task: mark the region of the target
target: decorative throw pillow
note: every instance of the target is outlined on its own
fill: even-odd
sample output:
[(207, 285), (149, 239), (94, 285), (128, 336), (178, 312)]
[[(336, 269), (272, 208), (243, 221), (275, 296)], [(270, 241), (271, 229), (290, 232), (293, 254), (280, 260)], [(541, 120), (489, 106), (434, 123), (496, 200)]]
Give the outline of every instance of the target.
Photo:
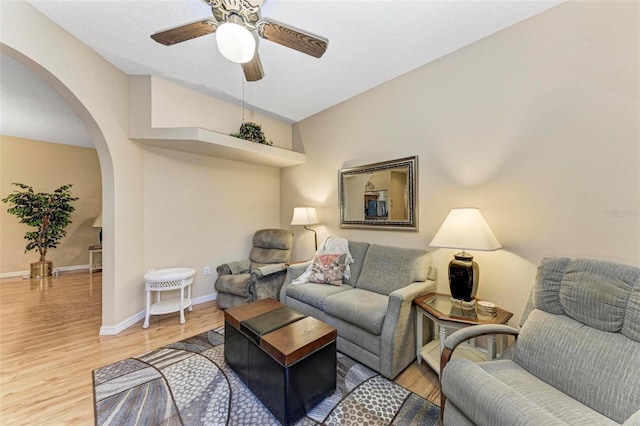
[(327, 254), (319, 255), (315, 254), (313, 261), (311, 274), (309, 277), (309, 282), (335, 285), (340, 286), (343, 284), (343, 277), (346, 265), (346, 254)]

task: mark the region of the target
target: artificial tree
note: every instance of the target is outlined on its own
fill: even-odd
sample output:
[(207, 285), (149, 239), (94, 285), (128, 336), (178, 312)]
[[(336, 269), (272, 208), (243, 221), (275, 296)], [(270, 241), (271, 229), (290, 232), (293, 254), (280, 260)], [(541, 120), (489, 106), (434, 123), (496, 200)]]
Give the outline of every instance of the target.
[(12, 184), (22, 189), (15, 191), (1, 201), (10, 205), (7, 212), (18, 217), (20, 222), (36, 229), (25, 233), (24, 239), (28, 241), (25, 249), (25, 253), (32, 250), (37, 249), (40, 255), (39, 261), (31, 264), (31, 277), (51, 275), (52, 267), (52, 262), (45, 259), (49, 248), (56, 248), (60, 241), (66, 234), (66, 228), (71, 222), (71, 214), (75, 209), (71, 204), (78, 197), (73, 197), (70, 190), (73, 184), (63, 185), (52, 193), (35, 193), (31, 186), (19, 183)]

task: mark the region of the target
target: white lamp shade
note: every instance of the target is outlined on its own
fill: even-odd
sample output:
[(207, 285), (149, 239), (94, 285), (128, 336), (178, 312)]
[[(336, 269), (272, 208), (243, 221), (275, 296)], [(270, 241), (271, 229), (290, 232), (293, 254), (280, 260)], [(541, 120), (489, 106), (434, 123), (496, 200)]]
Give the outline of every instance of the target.
[(316, 208), (310, 207), (295, 207), (294, 210), (291, 225), (307, 225), (316, 224), (320, 223), (317, 216)]
[(501, 245), (489, 227), (483, 216), (477, 208), (453, 208), (437, 232), (430, 244), (433, 247), (460, 249), (467, 250), (492, 251), (501, 248)]
[(233, 62), (240, 63), (246, 63), (252, 60), (255, 52), (256, 44), (256, 40), (250, 31), (241, 24), (242, 20), (236, 16), (231, 16), (228, 21), (217, 27), (216, 34), (216, 38), (218, 47), (223, 56)]
[(100, 213), (94, 220), (91, 226), (93, 227), (100, 228), (102, 227), (102, 213)]

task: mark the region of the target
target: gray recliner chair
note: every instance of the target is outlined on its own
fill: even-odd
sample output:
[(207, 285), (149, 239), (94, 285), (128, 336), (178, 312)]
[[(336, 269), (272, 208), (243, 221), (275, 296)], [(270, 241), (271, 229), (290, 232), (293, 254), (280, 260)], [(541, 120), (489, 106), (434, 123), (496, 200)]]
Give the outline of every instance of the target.
[[(546, 425), (615, 425), (640, 426), (640, 268), (632, 266), (590, 259), (548, 258), (541, 261), (520, 331), (505, 325), (484, 324), (458, 330), (445, 339), (441, 365), (441, 379), (445, 426), (492, 425)], [(453, 349), (465, 340), (487, 334), (511, 334), (519, 336), (512, 348), (498, 360), (476, 363), (461, 358), (451, 359)]]
[(217, 267), (218, 277), (214, 286), (217, 292), (217, 306), (224, 309), (267, 298), (279, 299), (280, 290), (286, 277), (287, 264), (291, 257), (293, 242), (293, 234), (289, 231), (278, 229), (264, 229), (256, 232), (253, 237), (253, 241), (249, 259), (225, 263)]

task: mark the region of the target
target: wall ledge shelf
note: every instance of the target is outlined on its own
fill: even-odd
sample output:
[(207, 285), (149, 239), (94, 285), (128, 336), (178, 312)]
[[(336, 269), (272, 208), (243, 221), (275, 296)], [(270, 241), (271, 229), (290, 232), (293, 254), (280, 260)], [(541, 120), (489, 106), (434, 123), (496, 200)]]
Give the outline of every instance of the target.
[(129, 136), (131, 140), (145, 145), (185, 152), (222, 158), (239, 161), (282, 168), (305, 163), (305, 154), (277, 147), (247, 141), (220, 133), (205, 129), (193, 127), (172, 127), (170, 128), (148, 128), (144, 135)]

